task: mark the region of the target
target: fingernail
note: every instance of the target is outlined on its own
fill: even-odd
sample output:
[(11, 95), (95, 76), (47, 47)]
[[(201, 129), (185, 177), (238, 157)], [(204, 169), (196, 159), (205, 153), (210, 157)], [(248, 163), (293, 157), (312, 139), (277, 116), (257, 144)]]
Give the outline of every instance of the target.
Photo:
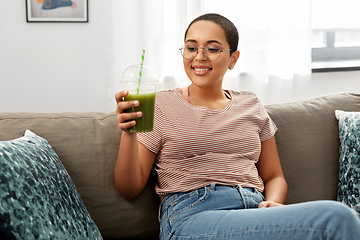
[(134, 101), (134, 106), (138, 106), (139, 105), (139, 101), (135, 100), (137, 101)]
[(142, 114), (142, 112), (137, 112), (137, 116), (141, 116)]

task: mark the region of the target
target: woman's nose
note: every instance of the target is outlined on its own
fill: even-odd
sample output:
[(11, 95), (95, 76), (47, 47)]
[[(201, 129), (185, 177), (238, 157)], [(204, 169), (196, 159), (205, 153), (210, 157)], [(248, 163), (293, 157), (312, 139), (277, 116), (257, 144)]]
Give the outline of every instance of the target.
[(197, 55), (194, 57), (199, 61), (204, 61), (208, 59), (205, 57), (205, 53), (204, 48), (198, 48)]

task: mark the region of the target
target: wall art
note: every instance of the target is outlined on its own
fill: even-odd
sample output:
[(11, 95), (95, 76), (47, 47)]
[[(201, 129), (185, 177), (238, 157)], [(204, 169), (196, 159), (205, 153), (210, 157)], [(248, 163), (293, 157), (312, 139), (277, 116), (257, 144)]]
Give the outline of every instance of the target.
[(88, 22), (88, 0), (26, 0), (26, 14), (27, 22), (84, 22)]

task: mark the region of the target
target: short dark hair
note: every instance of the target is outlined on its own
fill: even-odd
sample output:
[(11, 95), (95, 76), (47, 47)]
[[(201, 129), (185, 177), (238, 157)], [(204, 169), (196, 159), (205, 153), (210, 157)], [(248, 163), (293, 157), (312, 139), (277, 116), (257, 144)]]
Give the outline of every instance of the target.
[(230, 55), (235, 51), (236, 51), (238, 47), (239, 35), (237, 29), (233, 23), (230, 20), (223, 16), (219, 14), (213, 13), (209, 13), (200, 16), (194, 19), (189, 25), (185, 32), (184, 39), (185, 40), (189, 29), (191, 25), (198, 21), (204, 20), (207, 21), (211, 21), (217, 24), (223, 29), (225, 33), (226, 39), (230, 47), (231, 51), (230, 50)]

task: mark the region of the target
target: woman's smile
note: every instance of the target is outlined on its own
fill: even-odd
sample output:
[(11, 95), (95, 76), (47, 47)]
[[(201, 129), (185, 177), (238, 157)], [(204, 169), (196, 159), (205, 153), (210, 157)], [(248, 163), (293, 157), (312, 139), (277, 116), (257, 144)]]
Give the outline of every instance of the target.
[(205, 66), (201, 66), (195, 65), (197, 66), (192, 66), (192, 67), (194, 74), (199, 75), (197, 76), (201, 76), (205, 75), (213, 69), (210, 67)]

